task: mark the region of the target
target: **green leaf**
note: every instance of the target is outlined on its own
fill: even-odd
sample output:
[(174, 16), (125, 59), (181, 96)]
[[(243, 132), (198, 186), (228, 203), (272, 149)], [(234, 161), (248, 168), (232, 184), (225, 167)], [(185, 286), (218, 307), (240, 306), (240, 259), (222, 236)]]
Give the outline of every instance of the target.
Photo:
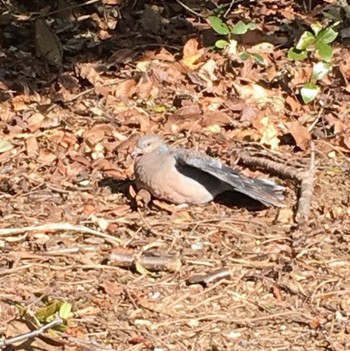
[(333, 54), (333, 50), (331, 46), (327, 44), (320, 42), (316, 44), (316, 51), (319, 57), (323, 60), (327, 62), (330, 62), (332, 58)]
[(307, 104), (313, 101), (319, 93), (320, 91), (320, 87), (315, 84), (311, 83), (306, 83), (301, 89), (301, 96), (304, 103)]
[(3, 153), (10, 150), (14, 147), (12, 143), (5, 139), (1, 137), (0, 138), (0, 153)]
[(304, 59), (308, 57), (308, 54), (306, 50), (297, 50), (297, 49), (293, 47), (289, 49), (288, 54), (288, 59), (291, 60), (295, 60), (295, 61)]
[(254, 58), (256, 62), (257, 63), (261, 65), (263, 65), (265, 62), (264, 58), (259, 54), (255, 53), (251, 53), (251, 56), (254, 57)]
[(153, 107), (153, 111), (156, 113), (162, 113), (166, 112), (167, 109), (165, 105), (156, 105)]
[(310, 26), (316, 36), (317, 36), (318, 33), (322, 30), (322, 26), (320, 22), (317, 21), (317, 22), (312, 23), (311, 26)]
[(333, 42), (336, 38), (338, 36), (338, 32), (336, 32), (333, 28), (329, 27), (328, 27), (319, 32), (317, 36), (316, 35), (316, 40), (318, 43), (329, 44)]
[(244, 34), (249, 30), (248, 25), (247, 25), (242, 21), (240, 21), (235, 24), (235, 25), (231, 27), (231, 31), (233, 34), (240, 35)]
[(258, 27), (257, 26), (255, 23), (251, 22), (250, 22), (246, 24), (248, 30), (254, 30)]
[(329, 72), (331, 68), (331, 66), (330, 64), (326, 62), (320, 61), (313, 66), (312, 77), (313, 79), (318, 80), (324, 78)]
[(251, 57), (251, 56), (248, 52), (244, 52), (239, 55), (241, 56), (239, 56), (242, 61), (244, 61)]
[(44, 307), (40, 309), (35, 313), (35, 317), (42, 323), (44, 323), (51, 319), (52, 319), (53, 315), (59, 310), (62, 304), (63, 303), (59, 301), (55, 301)]
[(296, 49), (300, 50), (304, 50), (314, 43), (315, 42), (315, 38), (313, 34), (311, 32), (307, 31), (305, 31), (301, 36), (296, 46), (295, 45)]
[(66, 320), (67, 319), (72, 315), (71, 312), (72, 308), (72, 304), (68, 303), (69, 302), (64, 302), (61, 306), (59, 310), (59, 317)]
[(219, 17), (215, 16), (209, 16), (208, 19), (208, 21), (210, 25), (214, 30), (216, 32), (221, 35), (226, 35), (230, 34), (230, 32), (229, 28)]
[(215, 43), (215, 47), (219, 49), (223, 49), (228, 45), (228, 41), (224, 40), (217, 40)]

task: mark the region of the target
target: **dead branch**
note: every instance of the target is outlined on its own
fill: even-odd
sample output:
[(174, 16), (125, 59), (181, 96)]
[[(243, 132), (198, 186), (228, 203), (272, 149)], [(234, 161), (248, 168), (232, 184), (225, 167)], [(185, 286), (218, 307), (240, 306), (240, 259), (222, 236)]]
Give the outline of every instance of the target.
[(188, 285), (189, 284), (203, 284), (201, 285), (207, 286), (220, 280), (223, 279), (227, 278), (231, 278), (231, 272), (229, 268), (225, 267), (213, 271), (203, 275), (199, 274), (198, 275), (194, 275), (187, 280)]
[(302, 180), (302, 173), (295, 168), (291, 166), (287, 166), (284, 164), (280, 163), (264, 158), (253, 157), (243, 153), (239, 155), (240, 160), (246, 165), (251, 166), (258, 167), (267, 171), (273, 174), (279, 175), (283, 178), (288, 178), (298, 180)]
[(157, 256), (152, 256), (143, 254), (139, 256), (134, 254), (123, 251), (115, 251), (110, 254), (109, 259), (111, 265), (121, 267), (129, 268), (133, 267), (138, 263), (142, 265), (146, 269), (150, 271), (162, 271), (175, 272), (179, 270), (181, 266), (181, 261), (178, 257), (161, 255)]
[(75, 231), (93, 235), (101, 237), (105, 239), (105, 240), (113, 245), (118, 245), (121, 241), (117, 238), (112, 236), (89, 228), (82, 225), (75, 225), (68, 223), (50, 223), (42, 225), (36, 226), (31, 226), (19, 228), (10, 228), (0, 229), (0, 236), (10, 236), (20, 234), (24, 232), (31, 232), (36, 231), (34, 232), (59, 231)]
[(300, 190), (300, 194), (296, 213), (295, 217), (297, 223), (299, 223), (307, 220), (309, 215), (314, 188), (314, 178), (316, 170), (315, 167), (315, 149), (314, 144), (315, 143), (311, 142), (311, 154), (310, 158), (309, 167), (307, 171), (305, 171), (303, 176), (301, 180)]
[(56, 318), (56, 319), (45, 325), (33, 331), (19, 335), (10, 339), (0, 340), (0, 349), (18, 342), (39, 336), (47, 330), (55, 326), (63, 323), (63, 320), (60, 318)]

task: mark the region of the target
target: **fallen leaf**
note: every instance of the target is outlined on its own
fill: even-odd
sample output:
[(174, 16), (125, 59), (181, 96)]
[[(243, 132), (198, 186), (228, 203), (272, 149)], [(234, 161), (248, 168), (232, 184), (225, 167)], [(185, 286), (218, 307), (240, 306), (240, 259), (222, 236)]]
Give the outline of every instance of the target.
[(12, 149), (13, 149), (14, 146), (13, 145), (10, 141), (7, 140), (2, 137), (0, 137), (0, 153), (3, 153)]
[(261, 136), (260, 141), (261, 144), (267, 145), (271, 147), (271, 149), (275, 150), (279, 148), (278, 147), (280, 143), (280, 139), (278, 138), (279, 134), (280, 134), (275, 125), (275, 123), (274, 118), (268, 117), (261, 114), (261, 115), (256, 118), (253, 119), (252, 122), (253, 125)]
[(86, 79), (94, 86), (98, 83), (102, 83), (103, 80), (102, 79), (100, 75), (97, 71), (96, 69), (96, 65), (88, 63), (84, 64), (82, 64), (78, 65), (79, 73), (82, 78)]
[(205, 127), (209, 127), (214, 125), (223, 126), (227, 126), (231, 124), (231, 118), (225, 112), (219, 111), (209, 111), (205, 113), (204, 112), (202, 119), (202, 125)]
[(111, 91), (112, 94), (117, 97), (126, 97), (130, 98), (136, 91), (136, 87), (137, 85), (135, 80), (133, 79), (128, 79), (114, 85)]
[(283, 112), (285, 107), (284, 104), (284, 100), (280, 92), (274, 90), (270, 90), (263, 87), (255, 83), (251, 83), (244, 85), (237, 83), (233, 83), (234, 87), (238, 94), (241, 99), (245, 100), (246, 103), (257, 104), (261, 108), (268, 104), (272, 109), (275, 113), (279, 113)]
[(19, 95), (12, 98), (11, 102), (15, 111), (22, 111), (28, 109), (28, 105), (32, 102), (29, 96), (25, 95)]
[(182, 59), (181, 62), (184, 66), (192, 70), (195, 70), (200, 67), (203, 63), (199, 62), (202, 57), (204, 54), (204, 49), (198, 49), (199, 45), (198, 41), (194, 38), (192, 38), (188, 40), (184, 46), (183, 51), (184, 54)]
[(44, 165), (51, 165), (57, 158), (57, 156), (55, 154), (45, 150), (41, 150), (39, 156), (37, 160), (39, 164), (40, 163)]
[(287, 127), (289, 131), (292, 135), (297, 145), (301, 149), (305, 151), (309, 146), (309, 144), (311, 140), (311, 136), (307, 128), (302, 125), (299, 121), (294, 121), (287, 124)]
[(201, 110), (198, 104), (192, 104), (180, 108), (173, 114), (170, 116), (165, 124), (165, 129), (174, 133), (179, 132), (183, 130), (192, 130), (196, 127), (200, 129)]
[(45, 118), (42, 114), (37, 112), (38, 113), (34, 113), (31, 117), (29, 117), (27, 121), (28, 127), (31, 132), (35, 132), (36, 131), (42, 127), (42, 123)]
[(33, 159), (36, 159), (37, 156), (39, 151), (39, 148), (37, 140), (35, 137), (30, 137), (26, 139), (26, 144), (28, 158), (29, 157)]

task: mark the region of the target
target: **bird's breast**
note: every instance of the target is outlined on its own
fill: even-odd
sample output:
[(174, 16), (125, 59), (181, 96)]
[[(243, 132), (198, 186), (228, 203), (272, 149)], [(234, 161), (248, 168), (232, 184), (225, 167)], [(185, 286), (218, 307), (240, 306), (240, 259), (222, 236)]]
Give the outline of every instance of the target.
[(186, 203), (189, 204), (200, 204), (208, 202), (213, 199), (212, 193), (208, 191), (206, 187), (196, 180), (189, 176), (184, 175), (177, 170), (176, 165), (176, 160), (171, 157), (162, 157), (162, 155), (157, 155), (157, 157), (153, 157), (153, 155), (144, 155), (135, 163), (135, 169), (136, 185), (138, 189), (144, 189), (150, 192), (154, 197), (166, 200), (173, 203), (180, 204)]

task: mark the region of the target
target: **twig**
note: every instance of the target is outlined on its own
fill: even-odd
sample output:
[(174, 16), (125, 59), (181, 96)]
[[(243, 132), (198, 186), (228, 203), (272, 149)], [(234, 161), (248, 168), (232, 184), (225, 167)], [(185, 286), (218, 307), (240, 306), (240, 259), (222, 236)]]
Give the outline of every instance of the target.
[(239, 155), (240, 160), (245, 164), (249, 166), (254, 166), (259, 167), (267, 171), (280, 176), (284, 178), (289, 178), (297, 180), (302, 180), (302, 173), (295, 168), (290, 166), (286, 166), (284, 163), (280, 163), (267, 159), (263, 158), (253, 157), (243, 153)]
[(181, 1), (180, 0), (176, 0), (177, 3), (179, 4), (188, 11), (193, 14), (199, 17), (204, 18), (206, 17), (201, 14), (195, 11), (189, 7)]
[(187, 281), (188, 284), (202, 284), (205, 286), (207, 286), (220, 280), (226, 278), (231, 278), (232, 276), (231, 272), (229, 268), (222, 268), (208, 273), (204, 275), (199, 275), (201, 274), (191, 276)]
[[(93, 87), (79, 93), (67, 100), (65, 100), (62, 102), (67, 104), (73, 102), (77, 99), (92, 92), (96, 90), (96, 86)], [(116, 85), (116, 83), (120, 83), (125, 81), (127, 79), (122, 79), (120, 80), (115, 80), (112, 82), (108, 82), (100, 85), (97, 87), (106, 87), (114, 85)]]
[(129, 268), (134, 266), (136, 263), (140, 263), (143, 267), (150, 271), (162, 271), (175, 272), (179, 270), (181, 266), (181, 261), (178, 257), (159, 255), (161, 256), (155, 256), (143, 255), (139, 256), (123, 251), (115, 251), (110, 254), (109, 259), (110, 263), (114, 266), (123, 267)]
[(33, 331), (19, 335), (15, 337), (6, 340), (0, 340), (0, 349), (5, 347), (6, 346), (11, 345), (18, 342), (39, 336), (47, 330), (55, 326), (63, 323), (63, 320), (60, 318), (56, 318), (56, 319), (45, 325)]
[(230, 12), (234, 3), (237, 1), (235, 0), (231, 0), (231, 3), (230, 3), (228, 8), (225, 13), (223, 17), (226, 18), (227, 16)]
[(108, 242), (114, 245), (118, 245), (120, 243), (120, 239), (104, 233), (89, 228), (82, 225), (75, 225), (68, 223), (51, 223), (38, 226), (33, 226), (18, 228), (10, 228), (0, 229), (0, 236), (8, 236), (20, 234), (24, 232), (43, 231), (76, 231), (97, 236), (104, 238)]
[(38, 17), (40, 18), (50, 16), (54, 14), (59, 13), (64, 11), (73, 9), (81, 7), (92, 4), (100, 1), (98, 0), (89, 0), (85, 2), (80, 4), (71, 5), (66, 7), (60, 8), (58, 9), (47, 13), (41, 14)]
[(313, 195), (314, 185), (314, 178), (316, 170), (315, 167), (315, 147), (313, 142), (311, 142), (311, 153), (309, 166), (308, 170), (304, 174), (302, 180), (301, 178), (300, 193), (297, 209), (295, 217), (297, 223), (299, 223), (307, 220), (309, 215)]

